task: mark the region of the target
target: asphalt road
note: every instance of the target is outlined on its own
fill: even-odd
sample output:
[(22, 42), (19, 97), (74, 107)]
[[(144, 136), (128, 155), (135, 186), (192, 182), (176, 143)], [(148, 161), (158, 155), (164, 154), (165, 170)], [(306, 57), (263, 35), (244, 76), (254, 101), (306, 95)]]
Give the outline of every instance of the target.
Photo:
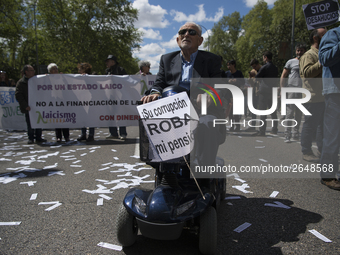
[[(138, 127), (128, 127), (128, 138), (125, 142), (117, 140), (104, 140), (108, 133), (108, 128), (96, 129), (95, 142), (83, 143), (75, 141), (81, 131), (71, 130), (71, 143), (59, 145), (55, 142), (54, 131), (44, 131), (43, 133), (48, 142), (41, 145), (27, 145), (27, 138), (25, 132), (8, 132), (0, 129), (0, 254), (126, 254), (130, 255), (177, 254), (199, 254), (198, 245), (198, 237), (184, 230), (180, 239), (173, 241), (162, 241), (152, 240), (139, 235), (135, 244), (120, 251), (100, 246), (105, 243), (119, 246), (115, 233), (115, 221), (118, 208), (129, 188), (133, 186), (152, 188), (154, 171), (136, 157), (138, 145)], [(250, 176), (244, 173), (232, 172), (227, 179), (227, 199), (223, 201), (218, 211), (218, 254), (340, 254), (339, 192), (321, 185), (318, 175), (298, 172), (288, 175), (256, 173)], [(289, 144), (284, 143), (282, 129), (277, 136), (257, 137), (245, 132), (229, 133), (226, 141), (221, 147), (219, 154), (225, 161), (225, 165), (233, 166), (238, 170), (242, 167), (260, 165), (285, 166), (290, 167), (301, 164), (305, 167), (311, 164), (302, 160), (299, 142), (293, 142)], [(312, 234), (309, 230), (315, 230), (332, 242), (326, 242)], [(246, 222), (248, 227), (238, 233), (234, 230)]]

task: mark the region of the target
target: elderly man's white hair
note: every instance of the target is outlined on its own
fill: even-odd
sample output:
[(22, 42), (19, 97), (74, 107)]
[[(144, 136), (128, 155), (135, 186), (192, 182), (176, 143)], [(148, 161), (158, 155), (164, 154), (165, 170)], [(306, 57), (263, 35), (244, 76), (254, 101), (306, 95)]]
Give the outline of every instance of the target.
[(185, 24), (181, 26), (181, 27), (185, 25), (189, 24), (193, 25), (197, 27), (199, 31), (198, 30), (200, 37), (202, 34), (202, 30), (201, 26), (194, 22), (186, 22)]
[(149, 61), (139, 61), (139, 63), (138, 64), (140, 69), (144, 66), (150, 67), (151, 65)]
[(54, 67), (56, 67), (58, 70), (58, 66), (54, 63), (50, 63), (47, 68), (48, 69), (48, 73), (50, 73), (50, 70)]

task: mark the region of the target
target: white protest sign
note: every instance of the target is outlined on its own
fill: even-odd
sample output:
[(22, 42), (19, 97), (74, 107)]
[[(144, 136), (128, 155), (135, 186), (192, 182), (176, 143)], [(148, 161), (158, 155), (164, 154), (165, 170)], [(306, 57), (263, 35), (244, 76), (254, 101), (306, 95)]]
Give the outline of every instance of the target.
[(183, 92), (178, 94), (138, 106), (137, 108), (140, 116), (141, 117), (149, 139), (150, 143), (154, 150), (158, 155), (160, 160), (163, 161), (178, 158), (183, 156), (189, 154), (194, 144), (194, 136), (193, 132), (198, 122), (198, 116), (191, 103), (186, 93)]
[(27, 125), (25, 119), (25, 114), (21, 113), (19, 105), (16, 99), (15, 98), (15, 87), (0, 87), (0, 106), (1, 104), (0, 113), (0, 128), (6, 129), (21, 130), (27, 130)]
[(139, 117), (136, 109), (137, 101), (140, 100), (146, 90), (153, 85), (156, 76), (152, 75), (145, 76), (139, 75), (128, 76), (102, 75), (58, 74), (52, 74), (48, 75), (40, 75), (30, 78), (28, 83), (29, 89), (29, 104), (31, 108), (30, 117), (32, 128), (70, 128), (93, 127), (128, 126), (137, 126)]

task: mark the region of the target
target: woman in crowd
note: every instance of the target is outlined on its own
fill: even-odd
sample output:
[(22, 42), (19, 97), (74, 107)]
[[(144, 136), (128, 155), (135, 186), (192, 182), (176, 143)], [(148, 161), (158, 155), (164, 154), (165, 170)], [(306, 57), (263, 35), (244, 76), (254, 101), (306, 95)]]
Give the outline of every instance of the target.
[(135, 74), (141, 74), (145, 76), (146, 75), (152, 75), (152, 73), (150, 73), (150, 69), (151, 65), (150, 62), (146, 61), (141, 61), (137, 64), (139, 64), (140, 71)]
[[(85, 140), (89, 142), (92, 141), (94, 141), (94, 137), (95, 129), (92, 127), (90, 127), (89, 130), (89, 135), (87, 139), (86, 138), (86, 128), (82, 128), (81, 131), (82, 133), (80, 137), (76, 139), (79, 141)], [(92, 66), (88, 63), (82, 63), (78, 64), (78, 73), (85, 75), (88, 74), (92, 74)]]
[[(66, 142), (70, 141), (69, 136), (70, 136), (69, 132), (69, 128), (59, 128), (55, 129), (57, 141), (57, 143), (61, 143), (62, 141), (62, 135), (63, 135)], [(54, 63), (50, 63), (47, 68), (49, 74), (59, 74), (59, 70), (57, 65)]]

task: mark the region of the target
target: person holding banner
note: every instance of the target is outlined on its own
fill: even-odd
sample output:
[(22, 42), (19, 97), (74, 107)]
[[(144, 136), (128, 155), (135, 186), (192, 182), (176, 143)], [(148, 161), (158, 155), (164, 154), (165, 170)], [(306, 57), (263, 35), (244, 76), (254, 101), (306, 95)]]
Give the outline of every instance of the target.
[[(162, 93), (163, 89), (170, 86), (178, 85), (190, 91), (191, 85), (190, 83), (192, 78), (221, 78), (221, 61), (220, 57), (212, 53), (198, 50), (203, 41), (202, 30), (198, 24), (192, 22), (188, 22), (179, 29), (177, 39), (177, 43), (181, 51), (172, 52), (161, 56), (158, 73), (154, 84), (150, 91), (150, 94), (142, 97), (141, 102), (147, 103), (158, 99)], [(220, 118), (225, 116), (224, 109), (216, 109), (215, 114), (204, 115), (200, 116), (198, 125), (195, 131), (195, 158), (190, 160), (195, 164), (206, 165), (216, 165), (216, 157), (219, 145), (225, 141), (226, 129), (225, 125), (217, 125), (221, 127), (213, 127), (212, 123), (218, 114)], [(200, 106), (201, 93), (195, 99)], [(212, 100), (208, 96), (208, 109)], [(192, 99), (194, 97), (191, 93)]]
[(340, 190), (340, 181), (336, 178), (339, 171), (338, 155), (340, 144), (340, 26), (327, 32), (321, 40), (319, 54), (319, 60), (323, 67), (323, 90), (322, 92), (325, 97), (324, 128), (324, 132), (322, 152), (320, 162), (322, 166), (327, 165), (327, 171), (321, 173), (321, 183), (332, 189)]
[[(62, 139), (62, 136), (63, 134), (66, 142), (70, 141), (69, 136), (70, 136), (69, 132), (69, 128), (58, 128), (56, 129), (55, 129), (57, 141), (57, 143), (61, 143)], [(47, 67), (49, 75), (50, 74), (59, 74), (58, 66), (54, 63), (50, 63)]]
[(28, 80), (32, 77), (34, 76), (35, 72), (34, 68), (30, 65), (25, 65), (22, 70), (23, 76), (18, 82), (16, 86), (15, 97), (19, 104), (21, 112), (25, 114), (25, 117), (27, 125), (27, 129), (28, 139), (29, 139), (28, 144), (33, 144), (35, 139), (38, 144), (44, 142), (46, 142), (46, 140), (42, 138), (42, 129), (32, 129), (29, 117), (29, 112), (31, 109), (29, 105), (28, 98)]
[[(94, 127), (90, 127), (89, 130), (89, 135), (87, 139), (86, 136), (86, 127), (85, 127), (81, 129), (81, 136), (77, 138), (78, 141), (82, 141), (85, 140), (89, 142), (94, 141), (94, 137), (95, 129)], [(88, 63), (81, 63), (79, 64), (78, 65), (78, 72), (83, 75), (90, 74), (92, 73), (92, 65), (91, 65)]]
[[(106, 71), (105, 69), (105, 74), (108, 75), (127, 75), (127, 73), (123, 67), (119, 66), (119, 64), (116, 57), (113, 55), (108, 55), (108, 56), (105, 62), (107, 67)], [(108, 139), (115, 139), (120, 138), (118, 139), (125, 140), (127, 136), (126, 126), (122, 126), (120, 127), (119, 128), (119, 134), (121, 135), (118, 135), (118, 131), (117, 127), (109, 127), (109, 129), (110, 135), (105, 138)]]

